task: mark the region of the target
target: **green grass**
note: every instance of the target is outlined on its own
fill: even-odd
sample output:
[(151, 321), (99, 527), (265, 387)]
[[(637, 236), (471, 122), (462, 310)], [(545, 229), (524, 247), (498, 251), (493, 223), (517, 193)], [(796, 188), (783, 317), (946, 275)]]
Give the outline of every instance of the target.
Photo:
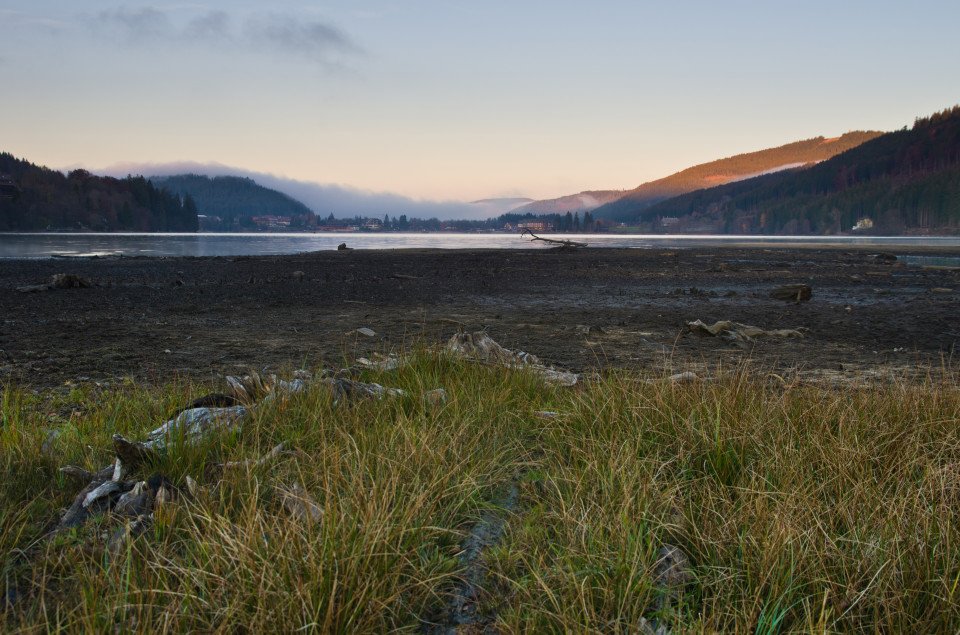
[[(956, 382), (903, 383), (856, 391), (770, 384), (746, 373), (730, 373), (722, 381), (679, 385), (616, 372), (570, 390), (546, 386), (533, 374), (457, 362), (424, 348), (403, 368), (362, 378), (407, 391), (402, 399), (336, 404), (322, 387), (260, 406), (241, 432), (217, 436), (200, 445), (177, 447), (141, 474), (162, 473), (180, 488), (192, 476), (205, 491), (161, 505), (150, 528), (113, 555), (104, 541), (125, 521), (104, 513), (80, 528), (48, 538), (50, 528), (83, 485), (56, 472), (67, 463), (95, 470), (110, 463), (113, 432), (138, 440), (178, 406), (222, 386), (125, 384), (101, 390), (77, 387), (68, 394), (40, 395), (10, 384), (0, 392), (0, 591), (15, 589), (16, 602), (0, 615), (3, 632), (308, 632), (415, 632), (423, 618), (440, 613), (464, 571), (457, 546), (508, 483), (520, 490), (516, 508), (499, 512), (507, 521), (506, 535), (482, 556), (489, 572), (477, 608), (504, 632), (631, 632), (643, 618), (665, 620), (674, 632), (957, 632), (960, 627), (960, 396)], [(692, 584), (670, 599), (654, 580), (657, 552), (664, 543), (681, 548), (692, 562)], [(325, 509), (322, 523), (295, 520), (283, 510), (280, 491), (297, 483)], [(220, 471), (217, 464), (260, 457), (281, 441), (289, 451), (257, 467)], [(439, 407), (424, 402), (419, 395), (443, 387), (449, 398)], [(559, 413), (549, 420), (534, 414), (541, 409)], [(50, 430), (60, 433), (43, 450)]]

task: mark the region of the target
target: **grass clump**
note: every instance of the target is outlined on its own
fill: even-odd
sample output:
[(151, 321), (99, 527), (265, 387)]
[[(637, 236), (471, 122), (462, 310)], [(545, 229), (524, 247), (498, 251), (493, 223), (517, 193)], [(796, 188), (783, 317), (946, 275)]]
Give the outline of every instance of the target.
[[(616, 372), (575, 388), (550, 388), (533, 373), (465, 363), (425, 350), (410, 355), (411, 364), (360, 378), (405, 390), (401, 398), (341, 403), (322, 385), (262, 403), (240, 431), (217, 435), (201, 444), (175, 446), (142, 474), (161, 473), (181, 494), (157, 507), (145, 531), (111, 551), (109, 538), (130, 521), (106, 511), (77, 529), (50, 537), (49, 530), (81, 485), (65, 481), (55, 468), (70, 463), (95, 470), (109, 463), (112, 433), (140, 439), (174, 410), (211, 387), (180, 384), (161, 387), (119, 386), (96, 394), (78, 389), (53, 401), (12, 385), (4, 388), (2, 401), (0, 531), (4, 601), (0, 630), (30, 632), (65, 629), (78, 632), (291, 631), (377, 632), (428, 628), (431, 621), (449, 625), (450, 607), (471, 588), (472, 625), (509, 631), (634, 632), (645, 622), (665, 624), (674, 632), (954, 632), (960, 629), (960, 395), (955, 384), (910, 383), (846, 392), (822, 388), (773, 386), (745, 373), (688, 385)], [(682, 582), (667, 588), (661, 562), (665, 547), (686, 554)], [(322, 510), (322, 519), (293, 515), (284, 499), (294, 486)], [(504, 529), (467, 557), (462, 548), (491, 517), (502, 520)], [(265, 454), (282, 442), (286, 452), (268, 461), (223, 468)], [(443, 388), (446, 401), (424, 400), (424, 392)], [(187, 476), (202, 486), (188, 495)]]

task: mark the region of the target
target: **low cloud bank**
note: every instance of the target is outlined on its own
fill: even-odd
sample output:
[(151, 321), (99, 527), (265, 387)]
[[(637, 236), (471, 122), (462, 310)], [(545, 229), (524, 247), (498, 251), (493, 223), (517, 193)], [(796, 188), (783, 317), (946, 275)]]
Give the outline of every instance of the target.
[(219, 164), (203, 164), (191, 162), (158, 164), (119, 164), (92, 172), (118, 177), (134, 174), (148, 177), (184, 174), (194, 174), (212, 177), (219, 176), (233, 176), (249, 178), (262, 186), (279, 191), (303, 203), (319, 216), (325, 217), (332, 213), (337, 218), (351, 218), (355, 216), (381, 218), (386, 214), (392, 217), (403, 215), (425, 219), (436, 218), (443, 220), (483, 220), (500, 215), (509, 210), (495, 200), (475, 202), (414, 200), (397, 194), (382, 192), (372, 192), (340, 185), (315, 183), (285, 178), (270, 174), (254, 172)]

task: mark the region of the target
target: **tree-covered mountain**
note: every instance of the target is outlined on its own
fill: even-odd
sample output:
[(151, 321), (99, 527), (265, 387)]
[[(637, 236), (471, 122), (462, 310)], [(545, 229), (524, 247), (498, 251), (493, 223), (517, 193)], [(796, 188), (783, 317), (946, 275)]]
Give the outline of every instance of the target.
[(197, 209), (189, 196), (180, 197), (164, 189), (156, 187), (145, 178), (129, 176), (122, 179), (95, 176), (82, 169), (74, 170), (67, 175), (17, 158), (8, 153), (0, 153), (0, 173), (8, 184), (0, 197), (0, 231), (29, 231), (58, 230), (192, 232), (198, 229)]
[(594, 217), (630, 223), (639, 217), (642, 211), (659, 202), (693, 191), (738, 181), (773, 171), (802, 166), (823, 161), (879, 136), (884, 133), (873, 131), (855, 131), (830, 139), (818, 137), (756, 152), (742, 154), (695, 166), (661, 179), (645, 183), (623, 194), (614, 201), (593, 210)]
[(227, 176), (210, 177), (192, 174), (150, 177), (152, 182), (182, 196), (189, 193), (196, 202), (198, 211), (201, 215), (219, 218), (224, 229), (229, 229), (236, 225), (249, 225), (249, 219), (256, 216), (269, 216), (312, 219), (315, 215), (308, 207), (287, 195), (259, 185), (250, 178)]
[(925, 118), (918, 118), (912, 127), (885, 134), (809, 168), (774, 174), (691, 193), (666, 201), (642, 211), (637, 220), (655, 231), (669, 218), (671, 224), (696, 226), (727, 233), (802, 234), (827, 234), (857, 230), (884, 234), (925, 232), (952, 233), (960, 230), (960, 105)]

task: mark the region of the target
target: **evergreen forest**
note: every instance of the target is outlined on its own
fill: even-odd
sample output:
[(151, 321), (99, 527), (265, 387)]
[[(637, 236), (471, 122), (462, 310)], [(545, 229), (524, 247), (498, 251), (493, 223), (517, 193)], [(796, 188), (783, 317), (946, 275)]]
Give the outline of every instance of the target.
[(593, 213), (599, 218), (631, 223), (647, 208), (659, 202), (690, 192), (751, 178), (773, 170), (812, 165), (847, 151), (884, 134), (876, 131), (854, 131), (829, 140), (821, 136), (755, 152), (741, 154), (694, 166), (667, 177), (643, 184), (625, 193), (616, 200), (597, 208)]
[(877, 234), (957, 233), (960, 228), (960, 105), (929, 116), (917, 119), (913, 126), (883, 135), (809, 168), (782, 172), (686, 194), (660, 203), (641, 212), (632, 219), (633, 223), (654, 231), (664, 229), (664, 219), (675, 219), (678, 226), (708, 228), (719, 233), (828, 235), (853, 230)]
[(68, 175), (19, 159), (8, 153), (0, 153), (0, 174), (11, 183), (0, 198), (0, 231), (80, 231), (194, 232), (198, 230), (197, 207), (190, 195), (179, 196), (165, 189), (156, 187), (142, 176), (128, 176), (122, 179), (96, 176), (83, 169), (72, 170)]
[(227, 176), (210, 177), (193, 174), (176, 175), (150, 178), (156, 186), (163, 187), (180, 196), (191, 195), (196, 202), (199, 213), (205, 217), (202, 223), (205, 229), (226, 231), (238, 229), (248, 229), (254, 226), (253, 217), (260, 216), (290, 217), (292, 228), (312, 226), (316, 224), (315, 214), (302, 203), (282, 193), (259, 185), (250, 178)]

